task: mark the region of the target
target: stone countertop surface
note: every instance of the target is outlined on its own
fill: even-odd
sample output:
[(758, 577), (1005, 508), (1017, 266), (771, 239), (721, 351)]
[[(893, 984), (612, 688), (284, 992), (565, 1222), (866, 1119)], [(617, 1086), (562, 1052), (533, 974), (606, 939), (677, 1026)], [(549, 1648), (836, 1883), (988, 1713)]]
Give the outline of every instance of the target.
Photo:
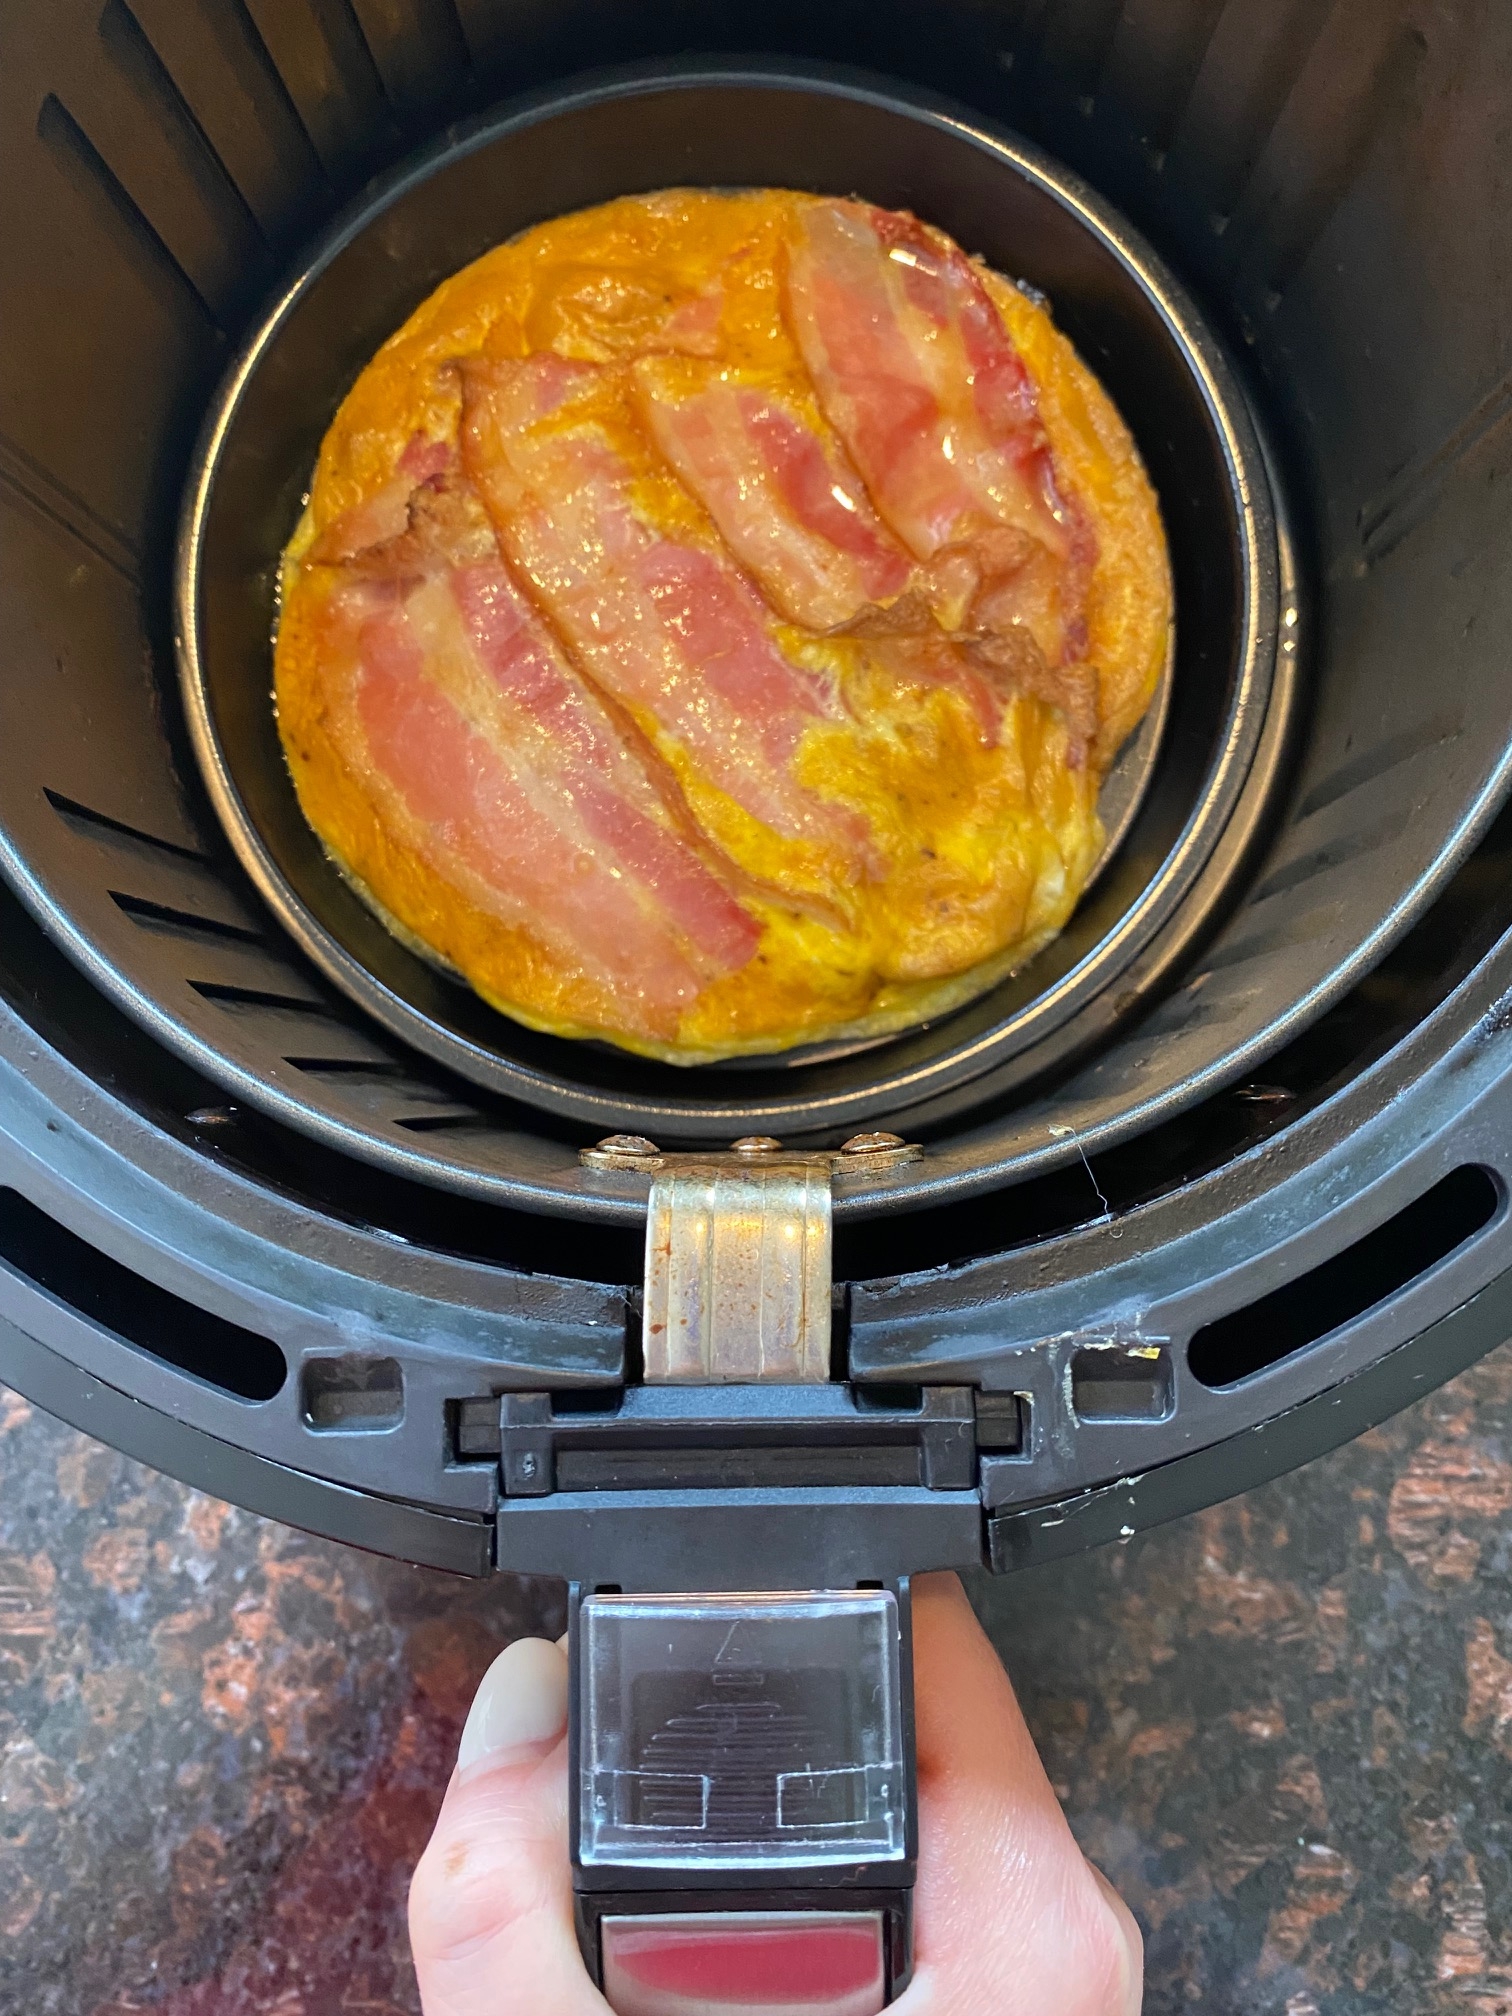
[[(1083, 1844), (1128, 1896), (1147, 1932), (1150, 2016), (1512, 2016), (1512, 1344), (1412, 1410), (1302, 1472), (1114, 1549), (973, 1589)], [(513, 1635), (562, 1629), (560, 1588), (503, 1577), (476, 1587), (308, 1537), (186, 1490), (62, 1426), (0, 1388), (0, 2010), (33, 2016), (396, 2016), (419, 2008), (403, 1936), (406, 1883), (439, 1801), (471, 1690), (494, 1652)]]

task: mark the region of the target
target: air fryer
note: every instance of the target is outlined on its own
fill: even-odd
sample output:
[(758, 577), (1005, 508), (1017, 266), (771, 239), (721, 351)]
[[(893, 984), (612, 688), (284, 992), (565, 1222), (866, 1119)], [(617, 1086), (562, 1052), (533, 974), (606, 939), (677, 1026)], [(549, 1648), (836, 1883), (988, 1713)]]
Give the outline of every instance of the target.
[[(1378, 1421), (1512, 1332), (1512, 1017), (1508, 453), (1506, 187), (1512, 20), (1494, 8), (1351, 0), (1070, 0), (637, 8), (495, 0), (30, 0), (6, 10), (0, 71), (0, 400), (0, 1376), (66, 1420), (205, 1489), (318, 1532), (453, 1571), (561, 1573), (574, 1583), (582, 1785), (630, 1724), (636, 1599), (742, 1601), (772, 1671), (812, 1671), (815, 1703), (852, 1655), (789, 1654), (791, 1591), (844, 1594), (843, 1629), (906, 1631), (907, 1576), (937, 1565), (1015, 1568), (1119, 1537), (1254, 1484)], [(1176, 571), (1178, 640), (1163, 731), (1143, 738), (1117, 848), (1062, 941), (1020, 977), (937, 1026), (853, 1053), (683, 1073), (516, 1030), (386, 937), (334, 875), (297, 817), (267, 711), (272, 572), (323, 428), (366, 355), (445, 273), (527, 223), (626, 190), (679, 182), (811, 185), (914, 207), (1037, 288), (1121, 404), (1161, 496)], [(668, 1385), (647, 1320), (646, 1210), (702, 1167), (731, 1180), (747, 1165), (822, 1172), (826, 1292), (805, 1307), (827, 1377)], [(907, 1732), (859, 1725), (848, 1882), (883, 1929), (883, 1975), (904, 1978), (912, 1812), (868, 1800)], [(614, 1856), (637, 1827), (634, 1786), (619, 1820), (579, 1812), (580, 1927), (592, 1950), (611, 1893), (730, 1902), (729, 1861), (654, 1882)], [(783, 1910), (833, 1901), (814, 1859), (762, 1878)]]

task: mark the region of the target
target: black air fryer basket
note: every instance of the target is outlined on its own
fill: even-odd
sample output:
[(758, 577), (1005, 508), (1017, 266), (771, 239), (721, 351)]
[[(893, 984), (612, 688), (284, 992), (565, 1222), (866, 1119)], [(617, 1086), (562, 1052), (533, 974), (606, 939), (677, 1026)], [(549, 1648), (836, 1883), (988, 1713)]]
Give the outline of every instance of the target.
[[(1041, 1562), (1216, 1500), (1360, 1431), (1512, 1333), (1512, 813), (1503, 809), (1512, 745), (1512, 292), (1503, 198), (1512, 168), (1512, 10), (1450, 0), (921, 0), (618, 7), (576, 0), (13, 0), (0, 26), (0, 1377), (76, 1425), (209, 1491), (314, 1530), (449, 1570), (559, 1573), (572, 1585), (574, 1883), (583, 1951), (619, 2008), (645, 2008), (623, 1970), (649, 1937), (736, 1939), (720, 1910), (781, 1909), (784, 1938), (842, 1936), (864, 1966), (851, 2007), (875, 2009), (907, 1979), (913, 1866), (907, 1582), (918, 1569)], [(390, 940), (334, 874), (297, 814), (268, 706), (275, 567), (322, 431), (372, 350), (447, 273), (529, 223), (618, 194), (681, 183), (798, 185), (912, 208), (1044, 294), (1129, 421), (1160, 495), (1175, 567), (1178, 633), (1161, 709), (1123, 758), (1104, 806), (1118, 842), (1064, 937), (1027, 971), (956, 1015), (885, 1043), (684, 1072), (519, 1030)]]
[[(211, 1491), (338, 1538), (476, 1575), (497, 1565), (645, 1587), (738, 1587), (754, 1532), (788, 1585), (1050, 1559), (1233, 1492), (1364, 1428), (1512, 1331), (1511, 829), (1501, 812), (1512, 745), (1507, 188), (1512, 12), (1367, 0), (639, 7), (490, 0), (16, 0), (0, 24), (0, 596), (0, 1375), (66, 1419)], [(1178, 640), (1168, 721), (1124, 841), (1061, 944), (1018, 981), (934, 1028), (853, 1054), (686, 1074), (516, 1031), (387, 938), (330, 872), (295, 811), (266, 706), (273, 570), (321, 431), (370, 351), (447, 272), (527, 223), (619, 192), (681, 181), (816, 186), (913, 207), (1037, 288), (1123, 407), (1161, 494), (1177, 572)], [(832, 1378), (813, 1392), (678, 1415), (640, 1379), (645, 1168), (589, 1166), (579, 1152), (612, 1132), (711, 1151), (752, 1133), (816, 1154), (863, 1130), (895, 1132), (924, 1152), (896, 1169), (837, 1159)]]

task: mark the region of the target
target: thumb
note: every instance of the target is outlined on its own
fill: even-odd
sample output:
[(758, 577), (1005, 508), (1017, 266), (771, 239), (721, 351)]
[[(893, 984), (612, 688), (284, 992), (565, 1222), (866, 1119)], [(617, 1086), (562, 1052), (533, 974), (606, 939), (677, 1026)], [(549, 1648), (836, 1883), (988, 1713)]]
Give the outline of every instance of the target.
[(917, 1577), (914, 1584), (915, 1687), (921, 1846), (916, 1912), (917, 1973), (898, 2006), (900, 2016), (1048, 2016), (1139, 2016), (1143, 1954), (1138, 1927), (1123, 1900), (1082, 1855), (1050, 1785), (1008, 1679), (954, 1575)]
[(410, 1891), (410, 1937), (425, 2016), (608, 2016), (608, 2005), (588, 1980), (573, 1928), (567, 1845), (567, 1661), (560, 1648), (541, 1639), (525, 1639), (506, 1647), (485, 1674), (464, 1729), (455, 1771), (430, 1842), (415, 1872)]

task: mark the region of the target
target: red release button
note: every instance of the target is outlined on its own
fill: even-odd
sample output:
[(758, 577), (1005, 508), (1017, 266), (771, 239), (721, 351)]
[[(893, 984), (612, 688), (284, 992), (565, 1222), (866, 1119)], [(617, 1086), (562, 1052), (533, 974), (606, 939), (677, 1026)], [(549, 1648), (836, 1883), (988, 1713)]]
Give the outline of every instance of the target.
[(601, 1925), (604, 1993), (618, 2016), (876, 2016), (886, 2003), (881, 1913), (718, 1913), (604, 1918)]

